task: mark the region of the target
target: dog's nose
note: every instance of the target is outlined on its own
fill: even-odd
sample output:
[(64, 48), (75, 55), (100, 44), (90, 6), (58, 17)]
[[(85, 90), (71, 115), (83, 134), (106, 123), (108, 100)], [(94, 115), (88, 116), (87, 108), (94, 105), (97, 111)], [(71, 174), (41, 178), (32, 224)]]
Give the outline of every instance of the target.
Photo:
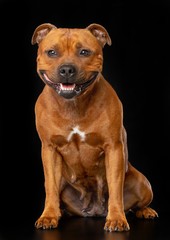
[(71, 65), (62, 65), (59, 70), (60, 77), (61, 76), (64, 78), (70, 78), (75, 75), (76, 71), (76, 70), (75, 66)]

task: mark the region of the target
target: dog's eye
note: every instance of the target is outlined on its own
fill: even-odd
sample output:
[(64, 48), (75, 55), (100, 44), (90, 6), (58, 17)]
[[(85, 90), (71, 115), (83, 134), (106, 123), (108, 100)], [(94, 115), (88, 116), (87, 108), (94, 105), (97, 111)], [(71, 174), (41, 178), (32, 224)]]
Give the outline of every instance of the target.
[(57, 56), (57, 52), (54, 50), (48, 50), (47, 53), (48, 56), (51, 57), (56, 57)]
[(82, 49), (79, 54), (81, 55), (79, 56), (87, 56), (91, 55), (91, 51), (86, 49)]

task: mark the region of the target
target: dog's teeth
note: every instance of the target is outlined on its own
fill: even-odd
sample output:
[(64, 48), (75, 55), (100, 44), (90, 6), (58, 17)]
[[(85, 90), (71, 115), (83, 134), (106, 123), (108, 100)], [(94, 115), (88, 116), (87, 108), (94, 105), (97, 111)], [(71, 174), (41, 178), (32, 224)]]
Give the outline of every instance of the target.
[(75, 87), (75, 84), (69, 85), (60, 84), (60, 89), (63, 91), (73, 91)]

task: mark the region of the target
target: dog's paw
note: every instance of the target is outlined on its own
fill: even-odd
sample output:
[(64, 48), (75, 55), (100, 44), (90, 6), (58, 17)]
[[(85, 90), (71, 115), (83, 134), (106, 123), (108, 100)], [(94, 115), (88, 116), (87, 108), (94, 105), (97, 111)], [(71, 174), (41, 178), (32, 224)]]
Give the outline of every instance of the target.
[(145, 207), (147, 208), (140, 209), (136, 211), (136, 217), (141, 218), (149, 219), (153, 219), (157, 217), (158, 217), (158, 213), (153, 209), (149, 207)]
[(105, 227), (104, 225), (104, 230), (111, 232), (114, 232), (112, 231), (116, 232), (129, 231), (130, 229), (129, 225), (126, 219), (122, 218), (123, 219), (110, 219), (106, 220)]
[(35, 222), (35, 226), (38, 230), (40, 228), (45, 229), (49, 229), (56, 228), (58, 225), (58, 221), (59, 219), (55, 217), (41, 217)]

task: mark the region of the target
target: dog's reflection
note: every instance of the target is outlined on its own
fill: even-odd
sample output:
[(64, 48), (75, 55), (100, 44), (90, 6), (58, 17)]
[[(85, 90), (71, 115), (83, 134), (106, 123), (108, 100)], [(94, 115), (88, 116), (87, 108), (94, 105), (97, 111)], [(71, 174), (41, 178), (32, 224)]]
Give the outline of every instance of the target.
[(34, 240), (39, 240), (37, 239), (41, 240), (39, 239), (44, 240), (61, 240), (62, 238), (61, 239), (61, 235), (59, 231), (60, 230), (55, 229), (53, 230), (48, 231), (50, 230), (36, 230), (35, 235), (35, 236)]

